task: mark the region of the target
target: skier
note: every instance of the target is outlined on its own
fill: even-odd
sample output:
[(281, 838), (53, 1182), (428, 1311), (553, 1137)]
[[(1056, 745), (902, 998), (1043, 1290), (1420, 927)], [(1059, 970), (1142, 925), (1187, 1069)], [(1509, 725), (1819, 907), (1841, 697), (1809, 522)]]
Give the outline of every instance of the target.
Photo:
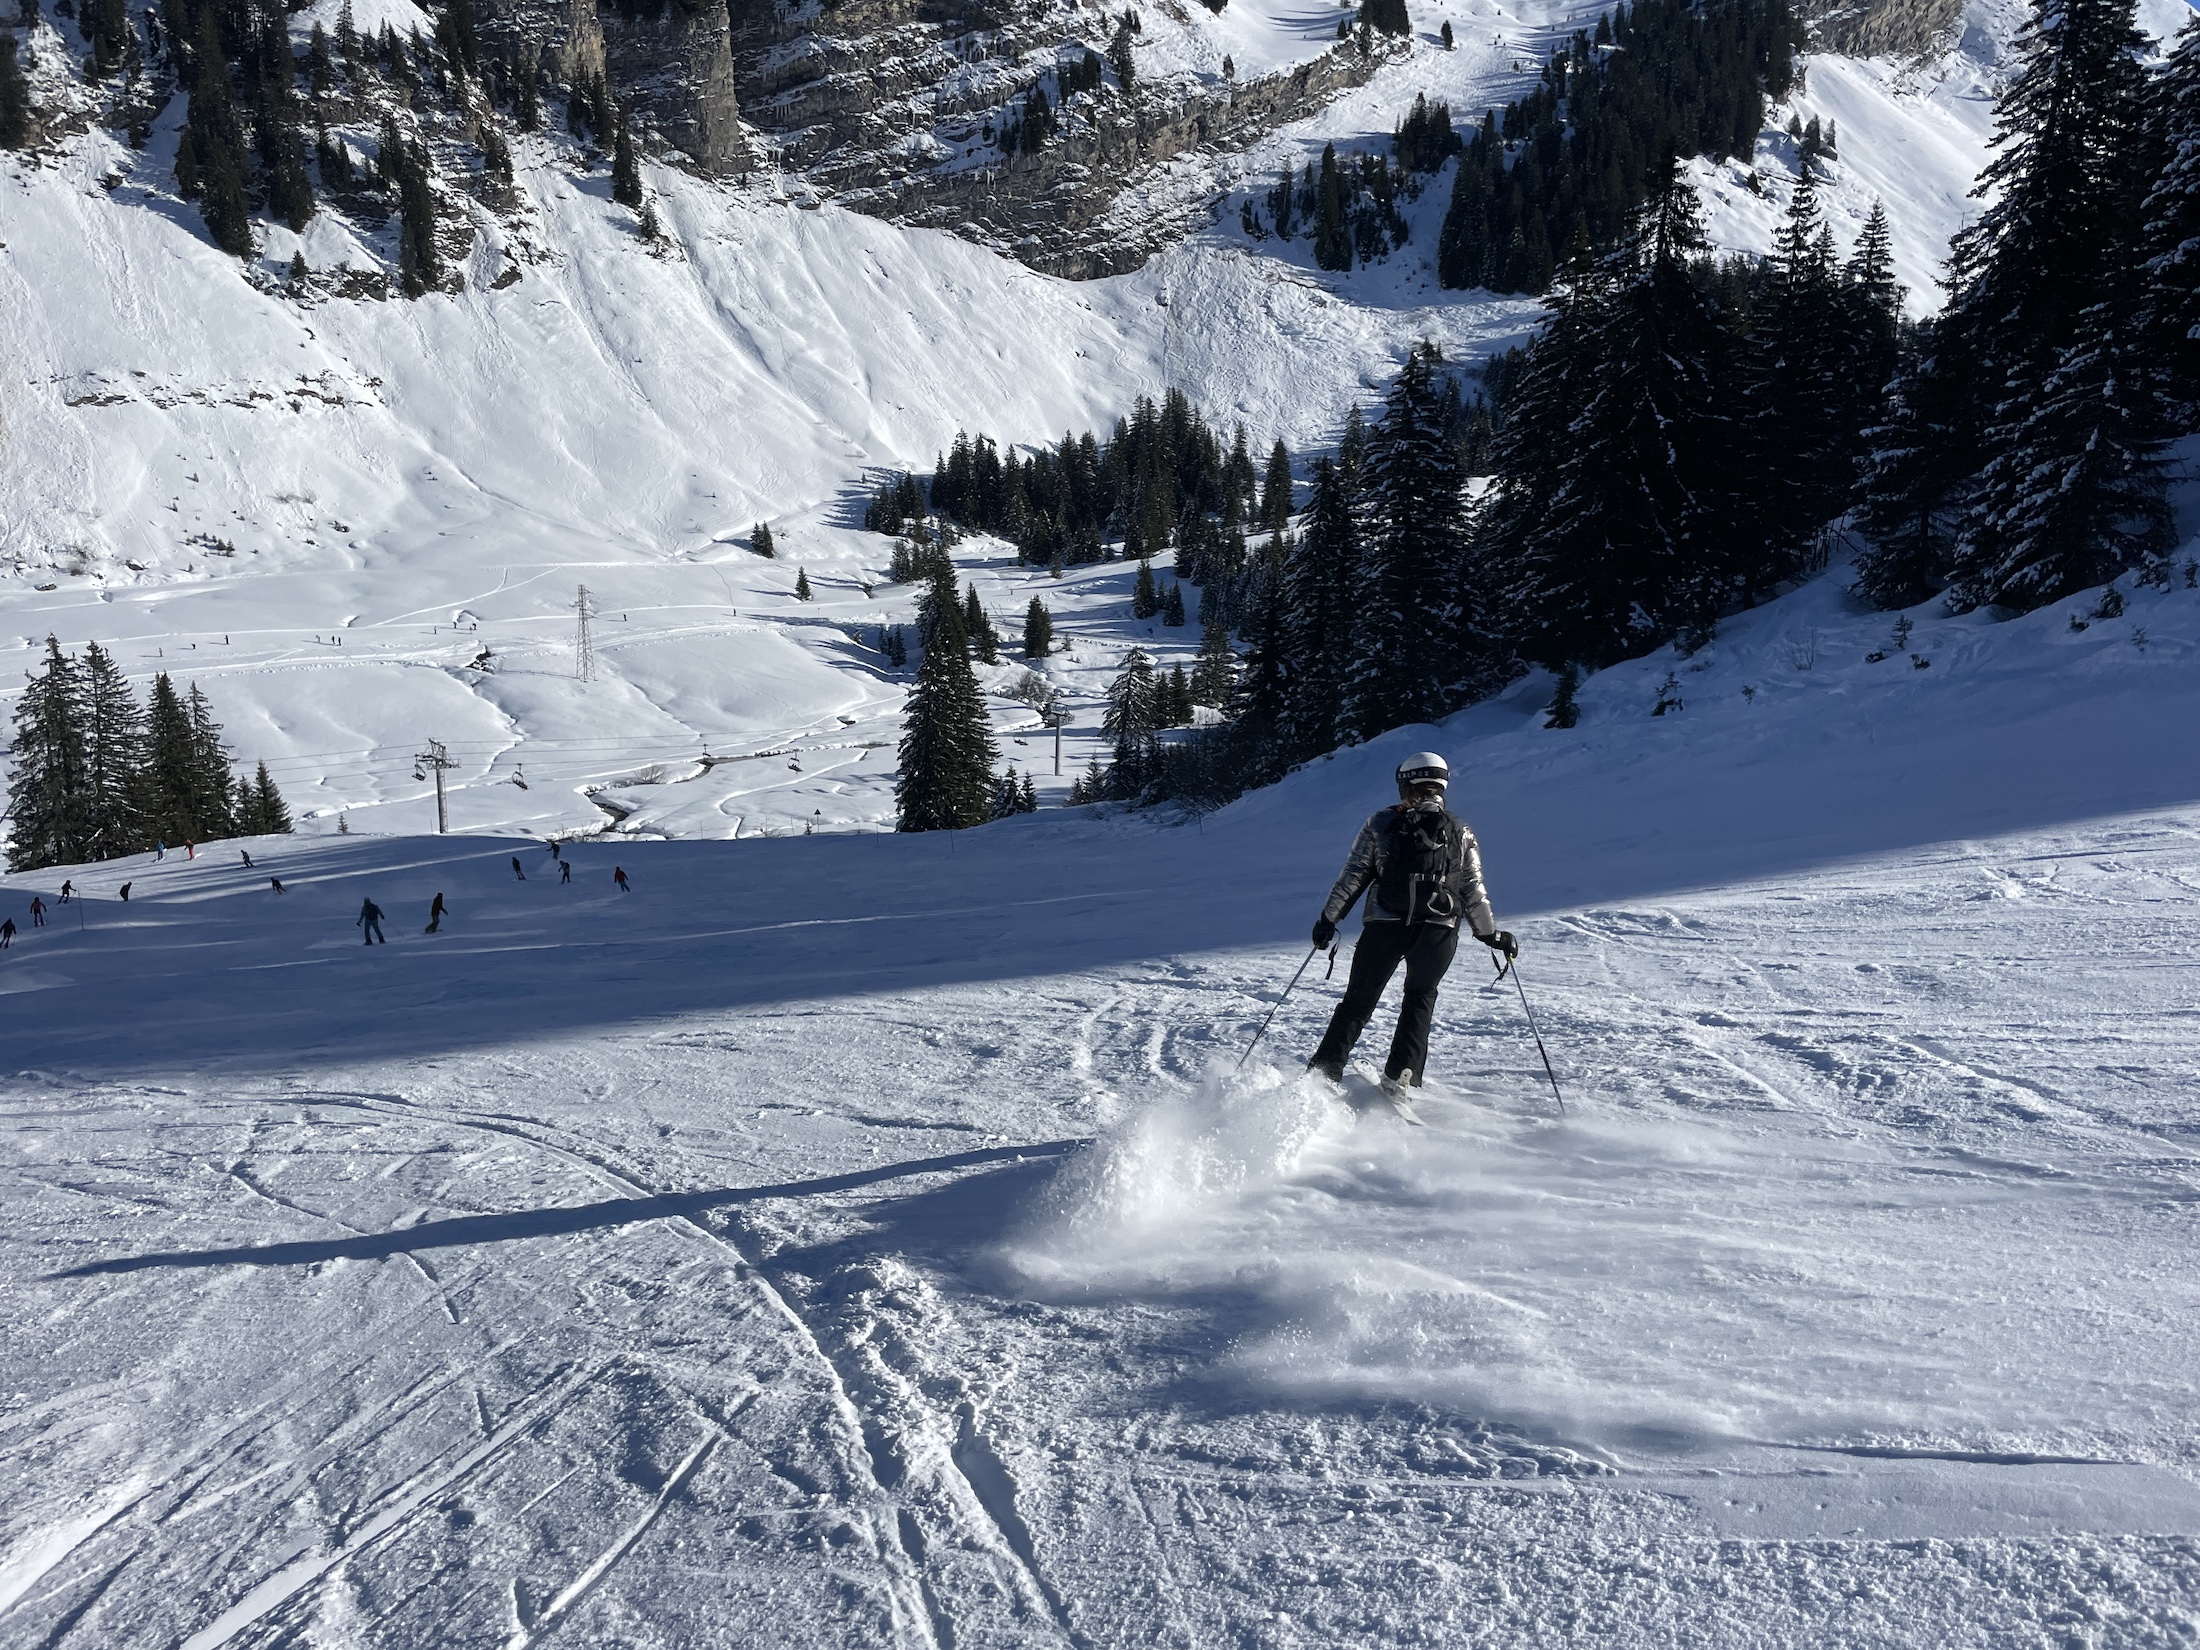
[(279, 895), (286, 893), (286, 890), (278, 877), (271, 876), (270, 880), (272, 891)]
[(120, 900), (125, 903), (129, 901), (132, 882), (125, 882), (119, 889)]
[(66, 879), (61, 887), (58, 896), (58, 903), (67, 904), (74, 896), (73, 879)]
[(363, 900), (361, 912), (356, 922), (363, 930), (363, 944), (386, 943), (380, 928), (382, 913), (370, 898)]
[(187, 860), (195, 860), (195, 841), (187, 840), (186, 844), (187, 854)]
[(245, 868), (249, 869), (253, 869), (254, 865), (251, 857), (248, 851), (240, 850), (242, 861)]
[(157, 842), (153, 860), (157, 864), (163, 862), (165, 855), (165, 842), (162, 840)]
[(428, 934), (438, 933), (441, 919), (446, 913), (445, 896), (440, 890), (434, 897), (430, 912), (430, 920), (424, 932)]
[(516, 855), (511, 858), (511, 865), (517, 879), (524, 882), (526, 878), (519, 859)]
[(1420, 1084), (1425, 1072), (1428, 1036), (1440, 982), (1454, 958), (1462, 915), (1480, 941), (1510, 958), (1518, 954), (1514, 935), (1497, 928), (1482, 881), (1478, 844), (1466, 824), (1444, 808), (1449, 766), (1439, 754), (1423, 752), (1408, 756), (1395, 771), (1400, 803), (1375, 813), (1364, 825), (1312, 931), (1316, 949), (1332, 944), (1340, 922), (1365, 890), (1369, 894), (1345, 992), (1308, 1067), (1339, 1083), (1345, 1064), (1400, 962), (1407, 968), (1404, 998), (1385, 1069), (1384, 1088), (1395, 1098)]
[(614, 867), (614, 880), (617, 887), (624, 893), (631, 893), (630, 882), (622, 867)]
[(45, 927), (46, 908), (41, 898), (34, 896), (30, 909), (33, 927)]
[(16, 932), (16, 925), (12, 917), (0, 921), (0, 950), (8, 949)]
[(561, 884), (569, 884), (571, 880), (571, 864), (561, 858), (558, 862), (561, 873), (560, 880)]

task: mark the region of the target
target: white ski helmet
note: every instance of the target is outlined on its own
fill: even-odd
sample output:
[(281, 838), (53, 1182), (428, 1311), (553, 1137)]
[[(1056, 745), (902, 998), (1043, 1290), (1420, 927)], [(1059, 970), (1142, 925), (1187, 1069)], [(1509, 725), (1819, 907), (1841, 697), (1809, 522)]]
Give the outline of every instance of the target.
[(1419, 752), (1407, 756), (1396, 769), (1395, 779), (1401, 788), (1433, 784), (1441, 790), (1448, 789), (1449, 777), (1449, 766), (1441, 755), (1431, 752)]

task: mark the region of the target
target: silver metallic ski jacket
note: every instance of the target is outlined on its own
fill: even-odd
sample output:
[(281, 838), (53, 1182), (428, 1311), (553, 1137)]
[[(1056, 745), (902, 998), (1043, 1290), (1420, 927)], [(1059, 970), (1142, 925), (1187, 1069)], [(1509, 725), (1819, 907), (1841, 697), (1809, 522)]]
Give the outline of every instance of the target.
[[(1322, 917), (1333, 924), (1341, 923), (1364, 891), (1368, 892), (1362, 922), (1403, 921), (1406, 914), (1385, 909), (1373, 889), (1380, 879), (1392, 822), (1408, 804), (1400, 803), (1370, 816), (1358, 834), (1344, 868), (1323, 906)], [(1463, 853), (1461, 866), (1448, 885), (1476, 936), (1486, 936), (1498, 930), (1483, 882), (1477, 839), (1462, 820)], [(1433, 925), (1457, 926), (1457, 919), (1428, 919)]]

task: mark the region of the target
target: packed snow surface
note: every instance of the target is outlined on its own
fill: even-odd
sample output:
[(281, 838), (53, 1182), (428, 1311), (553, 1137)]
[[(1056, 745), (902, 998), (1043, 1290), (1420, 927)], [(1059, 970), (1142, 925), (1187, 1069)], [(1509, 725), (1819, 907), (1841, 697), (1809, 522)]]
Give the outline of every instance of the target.
[[(1195, 826), (1057, 810), (961, 835), (566, 844), (570, 884), (537, 840), (491, 835), (274, 839), (6, 880), (6, 909), (52, 908), (0, 961), (9, 1218), (0, 1250), (0, 1644), (1072, 1644), (2181, 1645), (2200, 1624), (2200, 1265), (2191, 993), (2200, 907), (2200, 596), (2180, 578), (2099, 619), (2093, 598), (2005, 625), (1921, 616), (1899, 652), (1826, 579), (1731, 626), (1695, 659), (1651, 658), (1592, 679), (1577, 730), (1539, 726), (1547, 684), (1315, 764)], [(1241, 1072), (1343, 849), (1405, 749), (1449, 752), (1567, 1102), (1559, 1112), (1512, 991), (1470, 944), (1441, 1005), (1424, 1128), (1354, 1111), (1298, 1073), (1339, 986), (1314, 966)], [(353, 919), (367, 897), (388, 912), (389, 944), (365, 948)], [(1680, 714), (1647, 715), (1667, 671), (1685, 684)]]

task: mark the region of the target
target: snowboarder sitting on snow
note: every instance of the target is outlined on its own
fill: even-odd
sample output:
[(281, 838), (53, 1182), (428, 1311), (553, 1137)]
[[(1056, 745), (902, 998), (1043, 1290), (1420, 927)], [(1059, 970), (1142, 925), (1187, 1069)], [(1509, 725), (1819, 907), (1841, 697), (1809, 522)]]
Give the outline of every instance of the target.
[(1515, 937), (1497, 927), (1482, 881), (1478, 844), (1469, 828), (1444, 808), (1449, 768), (1440, 754), (1417, 752), (1395, 770), (1401, 802), (1368, 818), (1312, 932), (1315, 948), (1330, 946), (1340, 923), (1363, 892), (1369, 893), (1346, 991), (1308, 1068), (1336, 1081), (1400, 962), (1407, 968), (1404, 998), (1385, 1069), (1385, 1085), (1394, 1089), (1418, 1087), (1425, 1072), (1428, 1036), (1439, 986), (1455, 955), (1462, 915), (1478, 939), (1509, 958), (1518, 955)]

